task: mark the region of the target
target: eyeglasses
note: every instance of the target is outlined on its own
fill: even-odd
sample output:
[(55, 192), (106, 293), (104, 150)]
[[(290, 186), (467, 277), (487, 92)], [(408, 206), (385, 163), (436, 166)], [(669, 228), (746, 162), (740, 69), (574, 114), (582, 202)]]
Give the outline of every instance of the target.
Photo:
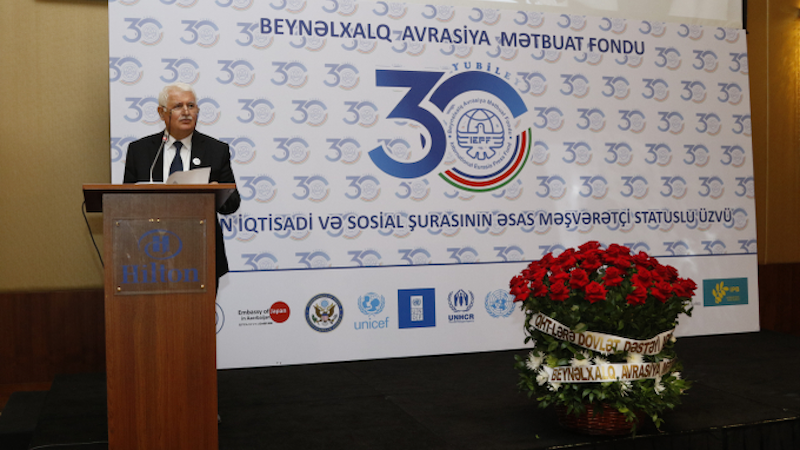
[(189, 110), (187, 111), (190, 113), (194, 113), (200, 110), (199, 109), (199, 108), (196, 104), (192, 103), (188, 103), (186, 104), (179, 104), (169, 109), (168, 110), (165, 106), (164, 108), (171, 113), (177, 111)]

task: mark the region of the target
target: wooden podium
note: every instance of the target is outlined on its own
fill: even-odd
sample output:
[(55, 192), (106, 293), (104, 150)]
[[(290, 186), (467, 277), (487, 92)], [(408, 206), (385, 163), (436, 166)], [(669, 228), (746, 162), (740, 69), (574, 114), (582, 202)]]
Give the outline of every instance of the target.
[(196, 185), (136, 185), (88, 184), (83, 187), (88, 212), (103, 212), (104, 234), (104, 269), (109, 448), (113, 450), (128, 449), (180, 449), (193, 450), (218, 448), (215, 311), (216, 282), (215, 273), (215, 212), (235, 188), (233, 184)]

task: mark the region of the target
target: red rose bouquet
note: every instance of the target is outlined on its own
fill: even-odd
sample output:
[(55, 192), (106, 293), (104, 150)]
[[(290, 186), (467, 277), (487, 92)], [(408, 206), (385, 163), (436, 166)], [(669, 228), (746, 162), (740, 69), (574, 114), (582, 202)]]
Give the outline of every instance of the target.
[(519, 387), (545, 407), (551, 404), (565, 406), (568, 413), (582, 414), (590, 404), (594, 411), (602, 410), (604, 405), (623, 413), (629, 421), (635, 421), (637, 412), (644, 412), (660, 427), (662, 410), (673, 408), (680, 403), (680, 396), (691, 384), (680, 377), (680, 364), (676, 359), (673, 334), (680, 314), (691, 315), (691, 302), (696, 286), (692, 280), (679, 277), (676, 268), (663, 265), (645, 253), (632, 254), (628, 247), (612, 244), (605, 249), (596, 241), (582, 244), (578, 249), (567, 249), (555, 258), (551, 253), (532, 263), (510, 281), (511, 292), (526, 314), (526, 343), (533, 342), (534, 346), (527, 358), (517, 357), (516, 367), (520, 375)]

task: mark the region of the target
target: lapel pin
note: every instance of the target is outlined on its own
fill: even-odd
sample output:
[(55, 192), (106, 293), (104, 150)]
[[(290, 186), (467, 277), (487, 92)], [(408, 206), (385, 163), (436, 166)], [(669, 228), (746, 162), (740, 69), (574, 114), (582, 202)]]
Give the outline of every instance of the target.
[(195, 157), (192, 161), (194, 165), (200, 165), (201, 161), (199, 158)]

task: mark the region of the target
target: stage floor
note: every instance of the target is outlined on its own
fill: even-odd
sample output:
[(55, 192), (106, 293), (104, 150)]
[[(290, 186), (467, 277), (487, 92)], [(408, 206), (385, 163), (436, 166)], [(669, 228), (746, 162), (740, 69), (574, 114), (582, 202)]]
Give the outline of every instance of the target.
[[(573, 434), (558, 427), (553, 410), (543, 410), (516, 389), (517, 375), (513, 368), (514, 354), (525, 354), (526, 350), (219, 371), (219, 408), (223, 422), (219, 427), (220, 449), (297, 449), (326, 448), (359, 449), (540, 449), (552, 448), (663, 449), (800, 449), (800, 338), (772, 332), (755, 333), (678, 339), (677, 352), (684, 365), (683, 377), (695, 381), (680, 407), (663, 415), (666, 422), (659, 432), (651, 423), (640, 429), (636, 438), (613, 439)], [(104, 374), (58, 376), (44, 402), (30, 448), (55, 445), (62, 450), (107, 448)]]

